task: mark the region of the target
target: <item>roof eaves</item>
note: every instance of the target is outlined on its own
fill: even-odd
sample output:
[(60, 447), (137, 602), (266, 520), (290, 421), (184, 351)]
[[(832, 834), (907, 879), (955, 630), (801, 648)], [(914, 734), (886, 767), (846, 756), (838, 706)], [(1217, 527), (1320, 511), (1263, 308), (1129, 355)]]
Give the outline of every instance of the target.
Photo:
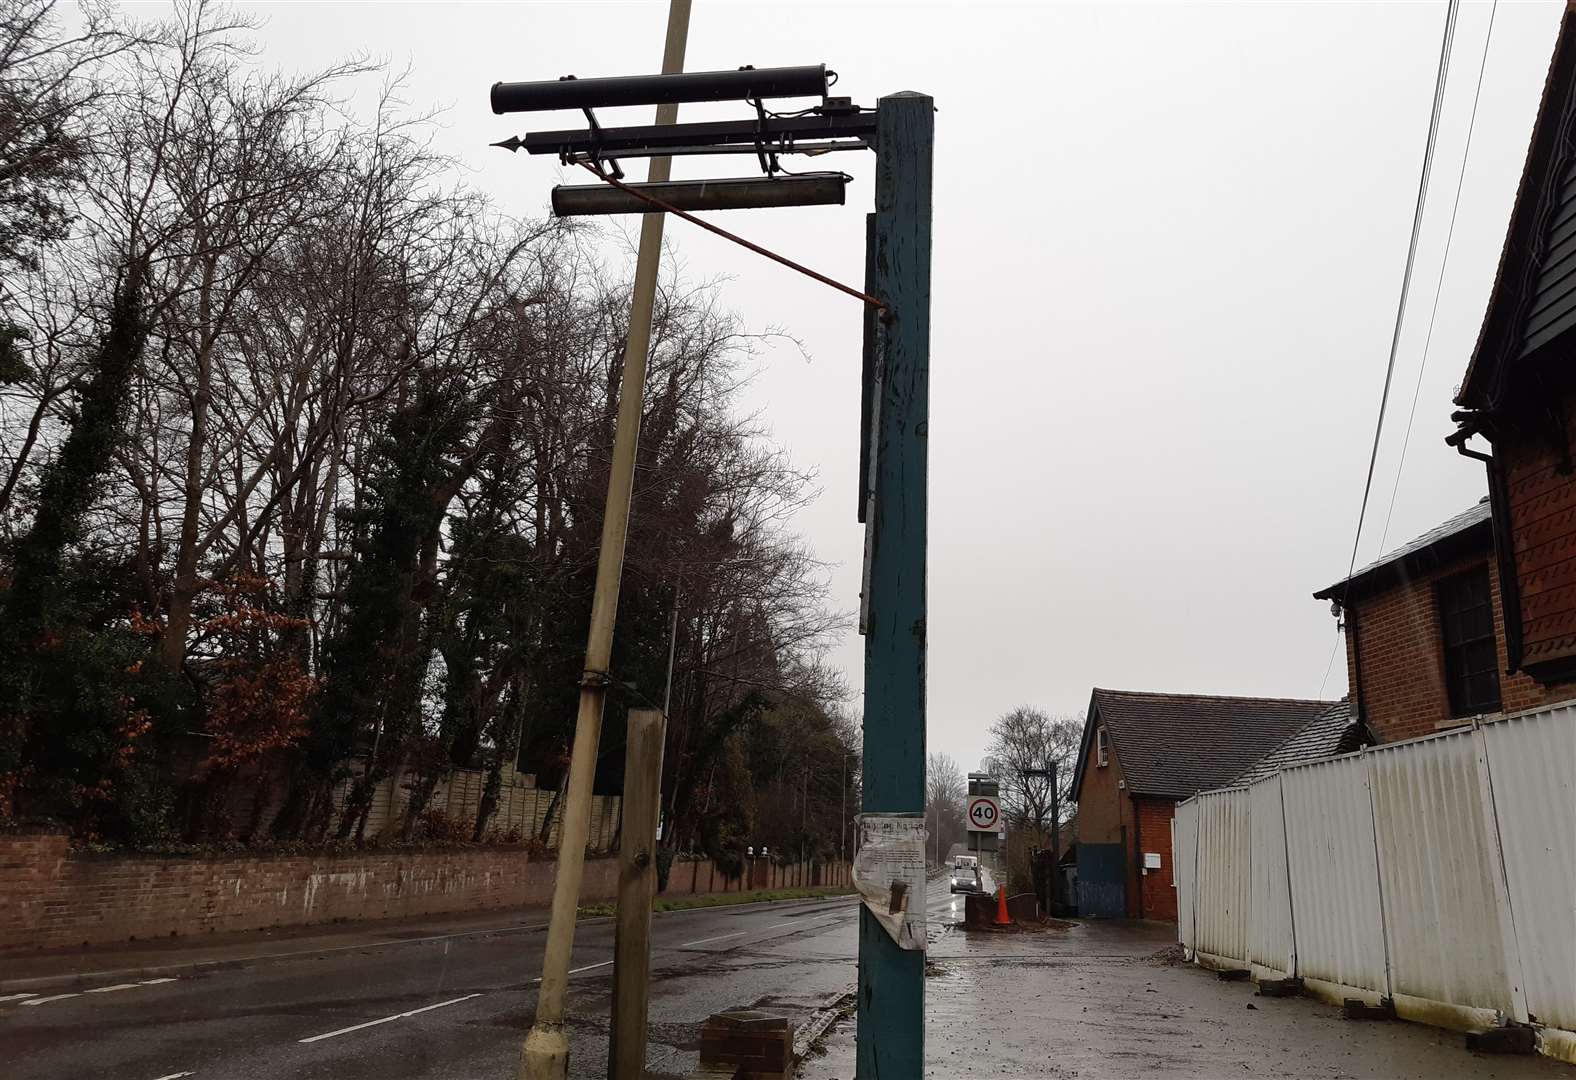
[(1562, 142), (1556, 118), (1570, 95), (1576, 76), (1576, 28), (1572, 24), (1576, 4), (1567, 3), (1552, 51), (1516, 194), (1479, 333), (1454, 403), (1467, 408), (1488, 408), (1496, 395), (1489, 387), (1502, 381), (1502, 371), (1509, 349), (1509, 338), (1521, 316), (1521, 294), (1529, 277), (1524, 266), (1519, 274), (1517, 265), (1531, 262), (1537, 229), (1539, 196), (1555, 165)]
[(1405, 578), (1421, 576), (1469, 554), (1494, 550), (1490, 506), (1486, 496), (1478, 504), (1365, 566), (1351, 575), (1313, 593), (1315, 599), (1343, 600), (1380, 591)]

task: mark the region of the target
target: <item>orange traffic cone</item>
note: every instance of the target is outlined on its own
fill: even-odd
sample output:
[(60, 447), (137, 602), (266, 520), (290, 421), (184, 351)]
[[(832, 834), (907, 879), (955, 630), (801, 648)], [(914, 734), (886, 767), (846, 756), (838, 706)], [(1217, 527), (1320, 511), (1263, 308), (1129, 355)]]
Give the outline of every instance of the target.
[(997, 911), (994, 924), (999, 926), (1010, 925), (1012, 921), (1009, 914), (1004, 887), (998, 885), (997, 894)]

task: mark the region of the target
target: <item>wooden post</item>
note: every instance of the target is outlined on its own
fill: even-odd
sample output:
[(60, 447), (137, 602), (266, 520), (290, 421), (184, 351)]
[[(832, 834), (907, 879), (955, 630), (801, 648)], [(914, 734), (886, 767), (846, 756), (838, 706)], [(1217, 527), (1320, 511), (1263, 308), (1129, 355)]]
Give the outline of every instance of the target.
[[(517, 1080), (567, 1080), (570, 1045), (565, 1024), (565, 1011), (604, 706), (606, 697), (637, 456), (653, 310), (662, 250), (664, 213), (646, 213), (642, 217), (629, 320), (627, 324), (617, 412), (584, 663), (559, 835), (557, 871), (533, 1024), (522, 1048)], [(667, 74), (682, 72), (692, 0), (670, 0), (662, 69)], [(671, 157), (652, 157), (648, 165), (647, 181), (662, 182), (670, 178)], [(655, 120), (660, 127), (677, 121), (677, 103), (657, 105)]]
[[(901, 93), (880, 98), (877, 110), (877, 169), (870, 266), (875, 295), (888, 305), (881, 318), (873, 395), (873, 494), (868, 515), (865, 630), (864, 813), (882, 815), (923, 813), (925, 794), (925, 701), (928, 394), (934, 105), (929, 95)], [(920, 1080), (924, 1073), (924, 952), (901, 949), (868, 908), (860, 905), (856, 1076), (861, 1080)], [(924, 910), (924, 895), (912, 899)]]
[(652, 903), (656, 889), (656, 831), (659, 811), (665, 728), (664, 714), (656, 710), (631, 710), (628, 715), (622, 830), (615, 935), (614, 982), (608, 1075), (611, 1080), (641, 1080), (644, 1073), (647, 1035), (649, 958)]

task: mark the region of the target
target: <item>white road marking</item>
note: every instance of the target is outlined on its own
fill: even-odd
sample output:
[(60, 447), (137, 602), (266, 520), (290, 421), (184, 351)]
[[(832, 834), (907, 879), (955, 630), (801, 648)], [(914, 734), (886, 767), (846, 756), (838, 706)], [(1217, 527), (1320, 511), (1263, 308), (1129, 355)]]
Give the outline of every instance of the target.
[(838, 917), (843, 913), (837, 912), (802, 919), (798, 919), (771, 925), (766, 929), (775, 929), (790, 926), (803, 926), (811, 922)]
[(39, 996), (35, 993), (16, 993), (14, 994), (0, 996), (0, 1003), (11, 1001), (18, 1001)]
[[(566, 974), (571, 975), (608, 966), (614, 963), (614, 959), (587, 965), (570, 970)], [(535, 983), (539, 983), (543, 980), (540, 976), (531, 981)]]
[(339, 1036), (452, 1005), (481, 996), (478, 992), (397, 1014), (298, 1040), (300, 1043), (307, 1044)]
[(701, 944), (745, 935), (749, 931), (741, 931), (697, 940), (679, 945), (678, 948), (686, 948)]
[(41, 997), (37, 997), (21, 1002), (26, 1006), (36, 1006), (56, 1001), (80, 996), (80, 992), (72, 992), (63, 994)]
[(156, 1080), (181, 1080), (181, 1078), (189, 1077), (196, 1074), (191, 1071), (186, 1071), (169, 1074)]
[(143, 980), (137, 984), (145, 986), (162, 984), (178, 981), (173, 977), (161, 977), (151, 979)]
[(121, 983), (108, 986), (89, 989), (85, 993), (95, 994), (113, 992), (134, 988), (142, 984), (136, 983)]

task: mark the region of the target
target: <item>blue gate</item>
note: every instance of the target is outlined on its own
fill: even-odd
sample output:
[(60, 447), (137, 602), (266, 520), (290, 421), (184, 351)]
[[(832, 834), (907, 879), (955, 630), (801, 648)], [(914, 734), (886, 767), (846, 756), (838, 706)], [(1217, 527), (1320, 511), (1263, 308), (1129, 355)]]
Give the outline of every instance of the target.
[(1125, 862), (1123, 845), (1118, 843), (1106, 844), (1092, 844), (1080, 842), (1077, 849), (1077, 902), (1079, 916), (1122, 917), (1126, 914), (1125, 899)]

